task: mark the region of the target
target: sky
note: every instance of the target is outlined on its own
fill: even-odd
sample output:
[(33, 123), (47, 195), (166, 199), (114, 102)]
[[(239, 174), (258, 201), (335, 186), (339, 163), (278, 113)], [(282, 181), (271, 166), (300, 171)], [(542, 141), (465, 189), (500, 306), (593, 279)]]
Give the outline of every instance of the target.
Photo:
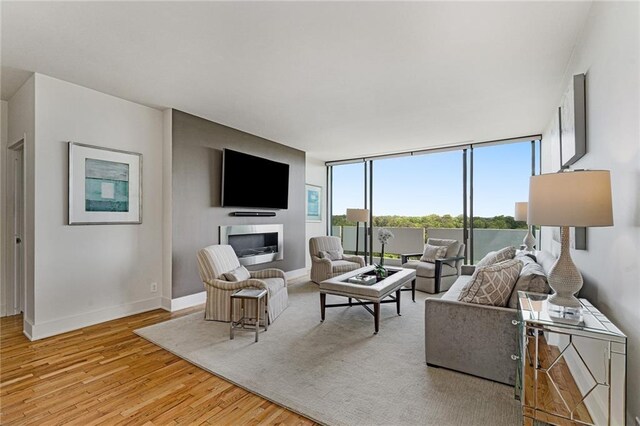
[[(431, 214), (458, 216), (463, 213), (463, 175), (462, 151), (445, 152), (387, 159), (374, 161), (373, 168), (374, 179), (373, 210), (374, 215), (424, 216)], [(531, 169), (531, 142), (516, 143), (474, 148), (474, 216), (489, 217), (500, 215), (514, 216), (514, 202), (527, 201), (529, 180)], [(363, 175), (363, 163), (333, 166), (333, 215), (345, 214), (347, 208), (362, 208), (364, 204)]]

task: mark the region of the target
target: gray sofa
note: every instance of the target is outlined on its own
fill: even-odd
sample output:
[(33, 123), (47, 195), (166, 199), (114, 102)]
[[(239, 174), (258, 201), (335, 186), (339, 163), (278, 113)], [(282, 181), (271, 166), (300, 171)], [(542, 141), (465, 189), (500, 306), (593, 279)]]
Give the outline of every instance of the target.
[[(440, 298), (428, 298), (425, 302), (425, 338), (426, 360), (428, 365), (446, 368), (511, 385), (515, 383), (516, 364), (511, 358), (517, 351), (517, 330), (512, 321), (517, 319), (517, 309), (460, 302), (457, 299), (461, 290), (470, 279), (475, 269), (473, 265), (462, 265), (460, 276), (446, 293)], [(538, 263), (547, 275), (556, 258), (548, 252), (535, 252)]]

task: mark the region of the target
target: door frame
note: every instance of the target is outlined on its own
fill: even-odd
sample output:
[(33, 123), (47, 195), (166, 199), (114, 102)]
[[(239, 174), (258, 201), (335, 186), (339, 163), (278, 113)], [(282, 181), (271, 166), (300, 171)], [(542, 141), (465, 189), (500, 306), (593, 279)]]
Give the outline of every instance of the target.
[[(3, 293), (5, 298), (5, 315), (9, 316), (18, 314), (26, 311), (26, 293), (27, 259), (25, 234), (26, 222), (26, 154), (25, 146), (26, 134), (18, 141), (8, 145), (6, 152), (7, 156), (6, 179), (7, 184), (6, 188), (5, 221), (4, 225), (5, 233), (6, 262), (4, 266), (5, 276)], [(21, 214), (22, 242), (18, 251), (15, 244), (16, 232), (16, 184), (21, 186), (22, 209)], [(16, 175), (15, 162), (21, 155), (21, 182), (16, 182)], [(21, 269), (16, 269), (16, 254), (21, 253), (22, 260)], [(17, 282), (18, 271), (21, 275), (21, 286)]]

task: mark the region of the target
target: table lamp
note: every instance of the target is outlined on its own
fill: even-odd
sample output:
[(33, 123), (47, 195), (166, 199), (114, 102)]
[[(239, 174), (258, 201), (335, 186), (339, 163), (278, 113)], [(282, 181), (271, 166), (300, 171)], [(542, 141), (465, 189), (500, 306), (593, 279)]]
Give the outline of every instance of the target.
[(366, 225), (369, 221), (369, 210), (367, 209), (348, 208), (346, 216), (348, 221), (356, 222), (356, 242), (355, 255), (358, 256), (359, 234), (359, 223), (362, 222), (365, 224), (365, 263), (366, 261)]
[(517, 221), (523, 221), (527, 223), (528, 231), (523, 240), (523, 244), (526, 248), (526, 252), (534, 252), (535, 245), (537, 244), (536, 238), (534, 236), (531, 231), (531, 227), (528, 223), (528, 202), (515, 202), (515, 212), (514, 219)]
[(561, 245), (560, 256), (549, 272), (548, 283), (555, 293), (550, 297), (549, 302), (554, 305), (569, 308), (580, 308), (580, 301), (574, 296), (583, 286), (583, 278), (570, 257), (569, 226), (590, 227), (613, 226), (610, 172), (603, 170), (582, 170), (580, 171), (568, 171), (532, 176), (530, 180), (528, 210), (528, 224), (561, 227)]

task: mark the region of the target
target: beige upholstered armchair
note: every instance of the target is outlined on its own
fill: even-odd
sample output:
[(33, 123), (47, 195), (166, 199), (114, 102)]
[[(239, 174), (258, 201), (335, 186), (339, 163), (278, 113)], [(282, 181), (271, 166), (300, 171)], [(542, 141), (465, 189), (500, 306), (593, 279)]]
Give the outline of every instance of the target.
[[(259, 271), (251, 271), (249, 278), (238, 281), (230, 281), (224, 276), (240, 267), (239, 261), (231, 245), (212, 245), (198, 251), (197, 256), (200, 275), (207, 293), (207, 298), (205, 310), (205, 320), (231, 321), (230, 312), (231, 294), (241, 288), (263, 288), (268, 290), (267, 299), (268, 320), (271, 324), (288, 305), (287, 281), (284, 272), (278, 269), (266, 269)], [(239, 320), (241, 315), (240, 300), (235, 300), (234, 313), (234, 321)], [(247, 300), (244, 305), (248, 312), (255, 312), (255, 301)]]
[(323, 236), (319, 237), (312, 237), (309, 241), (309, 251), (312, 262), (311, 271), (311, 281), (318, 283), (334, 276), (342, 274), (359, 268), (365, 266), (365, 262), (363, 258), (359, 256), (348, 256), (344, 255), (340, 239), (332, 236)]
[(428, 293), (440, 293), (448, 290), (460, 275), (465, 251), (465, 245), (456, 240), (450, 239), (441, 239), (429, 238), (426, 244), (434, 246), (447, 246), (446, 253), (442, 259), (436, 259), (434, 263), (417, 260), (408, 260), (411, 258), (421, 258), (423, 253), (402, 254), (401, 259), (402, 267), (416, 269), (416, 289)]

